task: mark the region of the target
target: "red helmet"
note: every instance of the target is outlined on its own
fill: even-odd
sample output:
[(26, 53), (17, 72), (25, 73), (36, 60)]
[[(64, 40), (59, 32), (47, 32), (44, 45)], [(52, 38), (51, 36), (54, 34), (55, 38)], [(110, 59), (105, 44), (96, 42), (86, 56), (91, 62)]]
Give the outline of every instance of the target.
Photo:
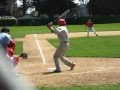
[(65, 26), (66, 24), (66, 23), (65, 19), (59, 19), (58, 21), (58, 25), (61, 26)]

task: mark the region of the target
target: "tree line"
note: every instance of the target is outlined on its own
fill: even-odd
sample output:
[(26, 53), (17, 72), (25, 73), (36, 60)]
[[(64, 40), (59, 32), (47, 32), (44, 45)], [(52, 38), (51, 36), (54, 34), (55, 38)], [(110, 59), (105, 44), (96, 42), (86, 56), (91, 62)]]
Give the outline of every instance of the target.
[(94, 16), (103, 16), (116, 15), (120, 15), (120, 0), (90, 0), (88, 4), (87, 3), (87, 8), (90, 14)]
[[(23, 10), (23, 15), (27, 14), (26, 13), (26, 10), (31, 7), (34, 7), (36, 12), (37, 10), (38, 12), (38, 16), (42, 15), (40, 14), (45, 14), (49, 16), (50, 17), (52, 17), (58, 14), (60, 14), (64, 12), (65, 10), (69, 9), (73, 9), (78, 5), (73, 2), (75, 0), (21, 0), (23, 4), (21, 7), (17, 7), (20, 8)], [(87, 9), (89, 13), (89, 15), (94, 16), (103, 16), (116, 15), (120, 15), (120, 0), (90, 0), (87, 4)], [(7, 4), (7, 0), (0, 0), (0, 6), (3, 5), (3, 6)], [(14, 0), (14, 4), (16, 1), (17, 0)], [(16, 10), (17, 12), (20, 10)], [(11, 13), (12, 15), (14, 14), (12, 13)], [(6, 7), (9, 8), (11, 7)], [(17, 8), (13, 8), (15, 9)], [(15, 14), (15, 10), (14, 11)]]

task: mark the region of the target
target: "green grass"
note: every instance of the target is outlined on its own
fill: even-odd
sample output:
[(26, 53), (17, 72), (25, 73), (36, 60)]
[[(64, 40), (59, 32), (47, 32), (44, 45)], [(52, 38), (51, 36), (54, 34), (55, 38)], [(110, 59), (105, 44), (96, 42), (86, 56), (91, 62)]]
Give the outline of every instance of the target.
[[(96, 31), (120, 31), (120, 23), (111, 23), (107, 24), (95, 24), (94, 27)], [(86, 32), (86, 28), (85, 25), (67, 25), (69, 32)]]
[(49, 33), (50, 32), (47, 28), (46, 26), (12, 26), (10, 27), (11, 33), (12, 38), (21, 38), (25, 37), (26, 34), (36, 34)]
[(16, 55), (20, 55), (23, 51), (23, 42), (19, 41), (17, 41), (16, 44), (15, 50), (14, 54)]
[(120, 23), (111, 23), (109, 24), (95, 24), (95, 29), (98, 31), (120, 31), (120, 26), (119, 28), (120, 24)]
[(75, 86), (71, 87), (39, 87), (35, 90), (120, 90), (120, 84), (115, 84), (117, 85), (112, 84), (114, 85), (97, 85), (93, 86), (91, 85), (77, 86), (73, 87)]
[[(120, 57), (120, 36), (102, 36), (104, 37), (100, 36), (102, 37), (88, 37), (90, 38), (86, 37), (76, 38), (71, 38), (70, 41), (70, 47), (68, 51), (67, 52), (67, 56), (74, 57)], [(49, 42), (53, 44), (53, 46), (57, 47), (58, 45), (58, 40), (52, 39), (54, 40), (49, 40)]]
[[(67, 53), (68, 56), (85, 57), (120, 57), (120, 36), (108, 36), (106, 37), (92, 37), (88, 38), (84, 37), (80, 38), (74, 38), (70, 39), (71, 46)], [(12, 38), (21, 38), (25, 37), (26, 34), (30, 34), (37, 33), (35, 34), (42, 33), (50, 33), (46, 26), (10, 26), (11, 32), (11, 33)], [(105, 85), (89, 86), (85, 86), (67, 87), (38, 87), (37, 90), (120, 90), (120, 84), (115, 84), (117, 85)], [(109, 24), (95, 24), (94, 29), (95, 27), (96, 31), (119, 31), (120, 29), (120, 23), (113, 23)], [(86, 32), (86, 30), (85, 25), (67, 25), (69, 32)], [(23, 43), (21, 42), (17, 42), (16, 47), (15, 54), (18, 55), (23, 51)], [(53, 46), (57, 46), (58, 45), (58, 41), (56, 40), (51, 40), (49, 41), (55, 45)], [(54, 27), (56, 27), (55, 25)]]
[[(11, 36), (14, 38), (21, 38), (25, 37), (26, 34), (31, 34), (36, 33), (34, 34), (46, 33), (50, 33), (50, 29), (49, 31), (48, 28), (45, 26), (10, 26), (11, 32)], [(119, 30), (120, 32), (120, 23), (111, 23), (109, 24), (95, 24), (94, 29), (95, 27), (96, 31), (112, 31), (110, 30), (118, 31)], [(86, 28), (85, 25), (67, 25), (69, 32), (86, 32)], [(55, 27), (57, 27), (57, 25), (52, 26)]]

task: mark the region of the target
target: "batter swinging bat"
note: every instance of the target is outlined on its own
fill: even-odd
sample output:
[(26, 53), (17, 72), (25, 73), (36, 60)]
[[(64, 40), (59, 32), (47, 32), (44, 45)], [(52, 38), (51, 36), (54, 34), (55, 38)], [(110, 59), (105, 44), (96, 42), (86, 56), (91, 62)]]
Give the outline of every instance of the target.
[(67, 10), (56, 19), (52, 22), (55, 22), (59, 19), (67, 15), (70, 11), (69, 9)]

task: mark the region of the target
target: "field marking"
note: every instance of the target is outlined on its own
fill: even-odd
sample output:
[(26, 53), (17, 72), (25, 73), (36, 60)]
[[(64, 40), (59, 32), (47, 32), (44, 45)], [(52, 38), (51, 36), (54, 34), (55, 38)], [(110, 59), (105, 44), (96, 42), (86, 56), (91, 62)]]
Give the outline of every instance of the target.
[(36, 34), (34, 34), (34, 35), (38, 49), (39, 49), (39, 54), (41, 55), (42, 59), (42, 63), (45, 64), (46, 64), (45, 60), (46, 61), (44, 56), (40, 45), (37, 38)]

